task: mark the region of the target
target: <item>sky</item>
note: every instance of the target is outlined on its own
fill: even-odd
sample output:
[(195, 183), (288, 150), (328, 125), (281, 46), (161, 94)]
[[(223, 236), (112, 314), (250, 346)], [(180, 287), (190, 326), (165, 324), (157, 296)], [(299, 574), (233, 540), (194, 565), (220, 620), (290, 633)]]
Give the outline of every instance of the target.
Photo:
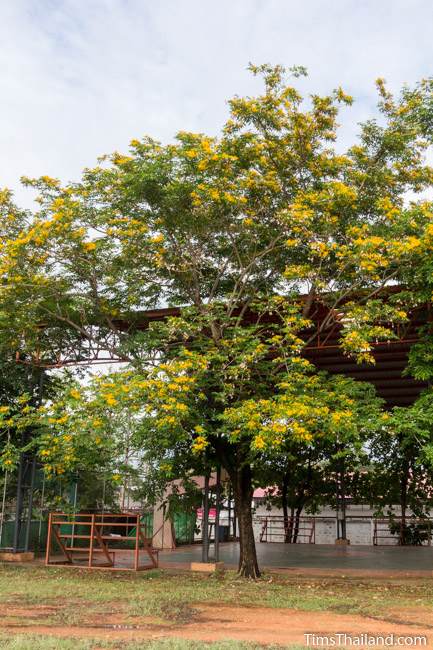
[(234, 95), (251, 95), (260, 91), (260, 84), (247, 70), (248, 62), (307, 66), (310, 76), (300, 84), (304, 92), (326, 93), (340, 85), (355, 98), (355, 107), (342, 113), (342, 139), (350, 143), (357, 134), (357, 123), (375, 115), (376, 97), (374, 79), (384, 76), (393, 90), (433, 74), (433, 48), (432, 44), (433, 0), (39, 0), (0, 0), (0, 186), (13, 188), (18, 203), (26, 208), (32, 205), (32, 192), (20, 187), (19, 176), (51, 175), (65, 181), (78, 180), (82, 168), (94, 165), (98, 156), (117, 150), (126, 151), (130, 140), (147, 134), (166, 143), (179, 129), (217, 135), (228, 114), (227, 99)]

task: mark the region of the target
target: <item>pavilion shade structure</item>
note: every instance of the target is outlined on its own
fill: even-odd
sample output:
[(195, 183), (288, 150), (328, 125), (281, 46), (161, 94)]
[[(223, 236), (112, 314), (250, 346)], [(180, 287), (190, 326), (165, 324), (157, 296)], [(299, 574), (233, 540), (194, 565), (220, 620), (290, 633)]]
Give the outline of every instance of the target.
[[(352, 358), (344, 354), (340, 346), (339, 341), (344, 324), (338, 310), (331, 310), (323, 302), (315, 301), (311, 306), (308, 317), (314, 324), (308, 331), (304, 331), (299, 335), (307, 342), (302, 355), (321, 370), (334, 374), (343, 374), (358, 380), (373, 383), (379, 396), (384, 399), (388, 407), (411, 405), (427, 386), (427, 382), (418, 381), (404, 374), (408, 361), (408, 356), (412, 345), (418, 341), (420, 328), (433, 321), (430, 305), (418, 308), (410, 314), (408, 322), (394, 328), (395, 337), (388, 341), (371, 343), (376, 364), (359, 364)], [(113, 321), (113, 325), (119, 334), (147, 329), (150, 323), (181, 315), (181, 307), (168, 307), (135, 313)], [(66, 350), (61, 358), (52, 363), (33, 359), (31, 363), (47, 367), (57, 367), (78, 364), (76, 357), (69, 357)], [(255, 323), (257, 314), (247, 310), (243, 315), (244, 323)], [(275, 323), (275, 316), (270, 314), (268, 318), (261, 317), (261, 323), (269, 322)], [(82, 358), (82, 362), (92, 363), (101, 361)], [(240, 309), (235, 311), (234, 316), (240, 313)], [(325, 320), (329, 323), (322, 327)], [(112, 358), (111, 362), (117, 361)]]
[(403, 325), (399, 325), (393, 328), (395, 336), (388, 341), (372, 342), (372, 353), (376, 363), (359, 364), (352, 358), (344, 354), (340, 346), (340, 340), (343, 324), (336, 317), (330, 326), (320, 332), (320, 326), (329, 311), (323, 305), (315, 305), (311, 318), (315, 323), (316, 333), (312, 332), (308, 333), (310, 340), (304, 351), (304, 356), (320, 370), (324, 370), (332, 374), (343, 374), (356, 380), (369, 382), (375, 386), (378, 396), (385, 400), (387, 407), (411, 405), (427, 386), (427, 382), (416, 380), (405, 373), (408, 363), (410, 349), (419, 339), (419, 332), (421, 327), (431, 320), (430, 308), (425, 307), (415, 310), (410, 314), (409, 321)]
[[(334, 374), (343, 374), (356, 380), (370, 382), (375, 386), (377, 393), (385, 402), (388, 407), (411, 405), (427, 386), (427, 382), (416, 380), (404, 373), (408, 363), (408, 356), (412, 345), (418, 341), (419, 329), (432, 319), (430, 307), (422, 307), (412, 312), (408, 323), (395, 327), (396, 337), (385, 342), (372, 343), (375, 364), (359, 364), (352, 358), (344, 354), (339, 344), (343, 324), (336, 313), (329, 326), (321, 330), (320, 327), (329, 313), (329, 308), (317, 301), (312, 307), (309, 317), (315, 325), (309, 330), (300, 334), (308, 343), (302, 355), (321, 370)], [(137, 323), (139, 329), (144, 329), (153, 321), (163, 320), (171, 316), (178, 316), (181, 310), (177, 308), (164, 308), (142, 313)], [(254, 322), (254, 314), (246, 312), (245, 321)], [(270, 315), (269, 321), (274, 321)]]
[(311, 347), (306, 350), (304, 356), (320, 370), (325, 370), (333, 374), (343, 374), (357, 380), (369, 382), (375, 386), (378, 396), (384, 399), (388, 407), (409, 405), (413, 403), (427, 386), (426, 382), (416, 380), (403, 374), (408, 362), (408, 354), (412, 343), (394, 341), (389, 343), (382, 343), (374, 346), (374, 357), (377, 364), (358, 364), (346, 356), (337, 347)]
[(303, 355), (320, 370), (324, 370), (332, 374), (343, 374), (356, 380), (370, 382), (375, 386), (377, 393), (385, 402), (388, 407), (409, 405), (413, 403), (427, 386), (427, 382), (416, 380), (404, 373), (407, 367), (410, 349), (419, 339), (419, 332), (421, 327), (431, 320), (431, 314), (430, 309), (426, 307), (420, 308), (411, 313), (408, 323), (398, 326), (394, 330), (396, 337), (386, 341), (372, 343), (372, 351), (376, 364), (367, 363), (359, 364), (352, 358), (344, 354), (339, 344), (343, 324), (336, 320), (327, 328), (320, 332), (320, 325), (326, 316), (325, 306), (316, 305), (313, 311), (312, 319), (316, 327), (304, 335), (305, 339), (309, 335), (309, 343), (304, 350)]

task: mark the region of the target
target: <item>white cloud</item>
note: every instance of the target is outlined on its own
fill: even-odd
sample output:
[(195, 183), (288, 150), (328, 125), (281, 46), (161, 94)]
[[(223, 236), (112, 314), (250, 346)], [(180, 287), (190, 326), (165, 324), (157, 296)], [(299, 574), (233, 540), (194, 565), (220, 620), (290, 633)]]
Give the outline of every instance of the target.
[(433, 3), (429, 0), (303, 0), (74, 0), (4, 0), (0, 7), (0, 59), (1, 81), (0, 120), (0, 186), (7, 185), (15, 189), (20, 203), (29, 204), (28, 192), (19, 188), (18, 176), (49, 174), (66, 180), (78, 178), (81, 168), (93, 165), (98, 155), (117, 149), (125, 150), (130, 139), (146, 133), (167, 142), (178, 129), (217, 133), (228, 112), (225, 100), (232, 95), (254, 93), (259, 85), (245, 69), (249, 61), (307, 65), (311, 77), (302, 84), (305, 90), (325, 92), (341, 84), (358, 99), (354, 110), (344, 112), (347, 138), (356, 131), (356, 122), (373, 114), (375, 101), (374, 78), (384, 75), (395, 90), (404, 82), (412, 83), (432, 73), (431, 26), (433, 22)]

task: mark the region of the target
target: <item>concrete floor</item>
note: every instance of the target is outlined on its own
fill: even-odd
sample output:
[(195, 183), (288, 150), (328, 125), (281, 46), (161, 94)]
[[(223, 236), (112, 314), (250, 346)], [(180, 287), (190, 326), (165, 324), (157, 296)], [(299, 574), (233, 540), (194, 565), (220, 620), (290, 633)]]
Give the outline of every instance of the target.
[[(271, 543), (256, 543), (258, 562), (261, 569), (295, 572), (301, 574), (318, 574), (339, 576), (348, 575), (367, 577), (382, 576), (394, 577), (412, 576), (429, 577), (433, 576), (433, 547), (365, 546), (348, 546)], [(198, 545), (182, 546), (172, 551), (168, 550), (159, 552), (159, 567), (171, 569), (190, 569), (191, 562), (202, 562), (202, 546)], [(228, 542), (220, 545), (220, 559), (227, 568), (237, 568), (239, 553), (238, 542)], [(133, 569), (133, 552), (124, 550), (115, 550), (115, 567), (121, 569)], [(74, 557), (74, 565), (86, 567), (88, 558), (85, 553), (83, 558)], [(140, 552), (140, 563), (146, 565), (150, 564), (146, 553)], [(52, 557), (53, 561), (64, 561), (64, 556)], [(211, 562), (214, 549), (211, 544), (209, 556)], [(43, 563), (42, 557), (35, 562)]]
[[(368, 573), (381, 572), (416, 573), (428, 573), (432, 576), (433, 568), (433, 547), (363, 546), (351, 546), (345, 547), (330, 545), (321, 545), (270, 543), (257, 543), (258, 563), (263, 568), (270, 568), (315, 569), (336, 572), (344, 571)], [(161, 551), (159, 555), (160, 567), (184, 567), (189, 566), (190, 562), (201, 562), (201, 545), (180, 547), (173, 551)], [(220, 544), (220, 559), (229, 567), (236, 567), (238, 560), (238, 544), (234, 542)], [(210, 550), (210, 556), (214, 555), (212, 544)]]

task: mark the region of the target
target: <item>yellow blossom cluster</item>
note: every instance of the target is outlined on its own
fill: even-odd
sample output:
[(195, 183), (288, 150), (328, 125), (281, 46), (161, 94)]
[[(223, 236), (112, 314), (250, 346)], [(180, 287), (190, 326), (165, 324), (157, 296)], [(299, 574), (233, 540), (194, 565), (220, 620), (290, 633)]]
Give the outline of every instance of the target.
[(192, 451), (197, 454), (203, 452), (203, 451), (208, 445), (209, 444), (205, 437), (201, 435), (199, 435), (193, 440), (192, 447)]

